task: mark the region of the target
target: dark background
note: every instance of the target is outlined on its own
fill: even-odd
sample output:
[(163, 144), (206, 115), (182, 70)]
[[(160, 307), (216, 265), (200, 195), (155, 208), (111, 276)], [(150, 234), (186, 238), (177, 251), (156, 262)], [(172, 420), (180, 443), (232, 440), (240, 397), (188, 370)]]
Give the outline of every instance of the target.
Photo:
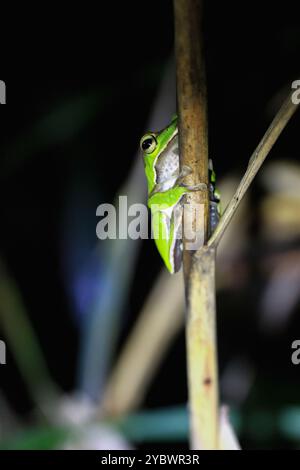
[[(143, 132), (167, 62), (173, 52), (173, 22), (172, 1), (143, 2), (107, 2), (72, 4), (66, 9), (60, 4), (41, 5), (30, 12), (18, 5), (17, 11), (2, 19), (0, 73), (7, 86), (7, 105), (0, 108), (0, 255), (10, 273), (16, 281), (45, 354), (52, 376), (65, 391), (74, 390), (77, 382), (78, 351), (80, 340), (80, 321), (73, 308), (74, 299), (68, 288), (63, 250), (65, 209), (70, 189), (83, 181), (91, 187), (91, 203), (85, 217), (79, 209), (77, 223), (96, 225), (95, 206), (102, 201), (111, 202), (131, 167), (140, 137)], [(300, 9), (296, 2), (228, 2), (206, 1), (204, 23), (208, 89), (210, 151), (219, 179), (233, 172), (239, 174), (245, 168), (249, 157), (266, 129), (274, 113), (268, 111), (268, 105), (275, 95), (299, 77), (300, 37)], [(218, 322), (220, 370), (235, 353), (249, 356), (258, 370), (254, 401), (258, 408), (276, 408), (278, 403), (295, 404), (297, 400), (300, 370), (290, 363), (290, 345), (300, 332), (300, 321), (296, 314), (281, 334), (274, 337), (259, 333), (255, 322), (257, 300), (265, 283), (256, 264), (262, 249), (255, 235), (259, 221), (254, 217), (250, 229), (253, 233), (253, 245), (246, 255), (252, 275), (242, 289), (218, 295)], [(185, 403), (186, 392), (184, 337), (183, 332), (170, 351), (148, 393), (145, 408)], [(161, 266), (153, 243), (144, 241), (140, 252), (134, 282), (134, 287), (124, 311), (120, 345), (126, 336)], [(12, 407), (25, 418), (33, 404), (8, 349), (8, 365), (1, 369), (1, 387)], [(79, 124), (69, 128), (63, 117), (49, 134), (35, 133), (36, 127), (45, 117), (63, 104), (81, 97), (92, 101), (96, 108), (83, 121), (70, 111)], [(295, 116), (272, 152), (272, 160), (285, 154), (299, 162), (299, 116)], [(286, 447), (290, 444), (274, 436), (262, 444), (268, 447)], [(254, 209), (262, 194), (262, 190), (257, 183), (251, 194)], [(261, 441), (242, 436), (242, 445), (259, 448)], [(89, 242), (93, 243), (95, 235), (92, 231)]]

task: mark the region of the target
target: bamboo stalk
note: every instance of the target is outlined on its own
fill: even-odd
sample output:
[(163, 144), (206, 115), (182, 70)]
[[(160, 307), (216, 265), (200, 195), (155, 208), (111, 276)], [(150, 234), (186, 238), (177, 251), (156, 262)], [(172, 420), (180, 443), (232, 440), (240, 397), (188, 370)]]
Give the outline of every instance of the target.
[(186, 335), (189, 396), (190, 424), (190, 441), (192, 449), (218, 449), (219, 428), (218, 381), (217, 356), (216, 327), (215, 278), (215, 248), (202, 247), (192, 259), (192, 265), (186, 286), (187, 306)]
[[(181, 167), (187, 166), (192, 170), (186, 177), (184, 182), (189, 186), (195, 186), (204, 182), (205, 187), (198, 191), (190, 192), (186, 197), (186, 207), (192, 209), (203, 205), (204, 215), (201, 226), (197, 225), (196, 217), (193, 218), (191, 227), (194, 232), (204, 231), (199, 238), (203, 243), (207, 240), (208, 232), (208, 209), (209, 205), (208, 182), (208, 150), (206, 94), (204, 62), (201, 38), (201, 0), (174, 0), (175, 28), (176, 69), (177, 83), (177, 98), (179, 121), (179, 135)], [(185, 265), (188, 269), (191, 260), (191, 250), (184, 250)], [(183, 239), (184, 243), (190, 240)], [(192, 210), (188, 213), (193, 214)]]
[[(207, 249), (204, 245), (208, 236), (209, 211), (208, 172), (208, 148), (206, 95), (203, 48), (201, 37), (201, 24), (202, 2), (198, 0), (174, 0), (175, 24), (175, 41), (177, 72), (177, 92), (179, 123), (179, 135), (181, 167), (186, 166), (192, 170), (184, 182), (189, 186), (202, 185), (202, 190), (190, 192), (185, 201), (183, 242), (184, 248), (184, 268), (186, 303), (186, 337), (188, 388), (190, 423), (190, 445), (192, 449), (218, 449), (218, 400), (217, 353), (215, 327), (215, 251), (214, 247)], [(202, 241), (202, 248), (197, 245), (197, 253), (189, 249), (190, 235), (186, 230), (186, 225), (190, 225), (196, 238)], [(202, 217), (197, 216), (196, 207), (202, 207)]]

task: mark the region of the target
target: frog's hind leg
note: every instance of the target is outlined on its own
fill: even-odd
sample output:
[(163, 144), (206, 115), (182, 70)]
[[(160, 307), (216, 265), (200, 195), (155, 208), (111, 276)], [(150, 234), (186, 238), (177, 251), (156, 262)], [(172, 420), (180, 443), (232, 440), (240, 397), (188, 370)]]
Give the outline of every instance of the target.
[(169, 249), (170, 257), (172, 260), (173, 269), (175, 273), (179, 271), (182, 265), (183, 251), (182, 232), (182, 228), (183, 208), (182, 204), (179, 202), (172, 213), (172, 217), (171, 224), (173, 228), (173, 232), (170, 238), (170, 244)]
[(177, 204), (169, 209), (168, 215), (166, 212), (159, 212), (160, 221), (159, 225), (160, 233), (160, 237), (156, 241), (157, 247), (167, 267), (171, 274), (178, 272), (180, 270), (182, 263), (182, 222), (183, 208), (181, 204)]

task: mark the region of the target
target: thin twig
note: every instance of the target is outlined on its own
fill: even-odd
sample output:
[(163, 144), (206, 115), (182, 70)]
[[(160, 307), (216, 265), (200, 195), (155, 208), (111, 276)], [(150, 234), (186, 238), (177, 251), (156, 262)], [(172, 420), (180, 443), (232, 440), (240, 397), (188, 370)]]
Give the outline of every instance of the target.
[(227, 227), (239, 206), (246, 192), (260, 168), (281, 133), (297, 109), (300, 104), (294, 104), (290, 95), (282, 105), (261, 141), (252, 155), (249, 161), (248, 167), (233, 197), (226, 208), (216, 229), (208, 242), (209, 247), (217, 246)]

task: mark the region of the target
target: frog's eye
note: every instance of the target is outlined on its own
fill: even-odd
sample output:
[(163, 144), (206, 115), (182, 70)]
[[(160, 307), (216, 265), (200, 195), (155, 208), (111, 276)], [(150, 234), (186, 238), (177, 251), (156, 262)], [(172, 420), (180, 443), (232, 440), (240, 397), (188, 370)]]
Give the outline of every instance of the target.
[(146, 134), (146, 135), (142, 137), (140, 144), (141, 149), (144, 153), (148, 154), (152, 153), (155, 149), (157, 145), (157, 141), (154, 135), (150, 134)]

